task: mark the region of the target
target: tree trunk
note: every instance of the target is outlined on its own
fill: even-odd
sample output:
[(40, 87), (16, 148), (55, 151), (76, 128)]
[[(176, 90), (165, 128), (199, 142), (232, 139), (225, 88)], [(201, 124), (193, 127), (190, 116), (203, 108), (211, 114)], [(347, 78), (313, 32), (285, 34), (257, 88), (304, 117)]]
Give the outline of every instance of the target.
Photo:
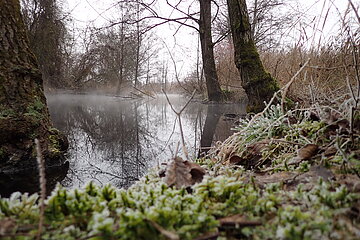
[(68, 146), (66, 138), (53, 128), (51, 124), (42, 85), (42, 76), (38, 68), (36, 59), (30, 50), (27, 35), (20, 11), (20, 5), (18, 0), (9, 0), (5, 1), (0, 1), (0, 169), (4, 171), (11, 171), (36, 167), (36, 154), (34, 142), (35, 137), (39, 139), (45, 160), (47, 165), (61, 165), (64, 161), (64, 152)]
[(246, 1), (244, 0), (227, 0), (228, 9), (231, 28), (235, 52), (235, 63), (240, 73), (243, 88), (244, 88), (249, 100), (248, 107), (248, 111), (258, 112), (265, 108), (264, 101), (269, 101), (278, 88), (276, 81), (271, 77), (270, 73), (266, 72), (261, 61), (252, 36), (251, 27), (247, 10)]
[(140, 55), (141, 36), (140, 30), (140, 26), (138, 21), (140, 18), (140, 7), (138, 3), (137, 5), (137, 15), (136, 32), (136, 60), (135, 71), (134, 84), (135, 88), (137, 87), (138, 83), (139, 73)]
[(212, 41), (211, 26), (211, 0), (200, 0), (200, 19), (199, 24), (200, 38), (202, 53), (203, 67), (205, 75), (208, 97), (209, 101), (219, 102), (223, 100), (223, 96), (218, 79), (214, 57), (214, 46)]
[[(120, 37), (120, 45), (121, 43), (120, 50), (120, 56), (119, 69), (119, 73), (117, 87), (116, 94), (119, 95), (120, 95), (123, 81), (124, 77), (124, 73), (123, 75), (124, 70), (124, 66), (125, 50), (124, 52), (125, 44), (125, 39), (124, 26), (124, 22), (121, 23), (120, 32), (121, 36)], [(124, 15), (123, 14), (122, 19), (124, 19)]]

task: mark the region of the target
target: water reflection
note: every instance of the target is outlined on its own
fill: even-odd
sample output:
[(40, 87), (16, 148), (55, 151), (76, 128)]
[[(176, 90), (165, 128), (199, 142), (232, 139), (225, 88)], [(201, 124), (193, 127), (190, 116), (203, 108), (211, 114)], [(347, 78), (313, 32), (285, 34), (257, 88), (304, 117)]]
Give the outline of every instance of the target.
[[(9, 197), (12, 193), (17, 191), (22, 192), (27, 192), (31, 194), (40, 191), (39, 176), (38, 178), (39, 173), (37, 168), (28, 168), (24, 169), (20, 169), (12, 171), (0, 171), (0, 197)], [(46, 166), (46, 189), (48, 196), (55, 187), (58, 182), (62, 181), (65, 177), (69, 168), (69, 162), (65, 162), (65, 164), (58, 166)]]
[(246, 113), (246, 106), (243, 104), (208, 104), (207, 107), (207, 111), (206, 118), (200, 142), (199, 157), (205, 155), (209, 150), (211, 146), (213, 146), (216, 141), (223, 141), (234, 132), (230, 129), (232, 129), (236, 120), (241, 117)]
[[(175, 115), (163, 96), (159, 96), (155, 99), (129, 100), (108, 96), (75, 95), (71, 94), (48, 95), (49, 110), (55, 126), (66, 133), (70, 142), (69, 160), (70, 164), (70, 171), (62, 184), (67, 187), (79, 187), (90, 180), (95, 181), (100, 185), (110, 183), (118, 187), (127, 187), (146, 173), (149, 167), (168, 161), (180, 140), (180, 134)], [(228, 105), (224, 108), (217, 105), (206, 105), (196, 102), (191, 102), (182, 114), (182, 120), (184, 135), (188, 150), (193, 157), (197, 155), (199, 146), (209, 146), (215, 140), (221, 140), (230, 134), (229, 130), (231, 123), (222, 116), (228, 111), (232, 113), (244, 113), (244, 106), (234, 105)], [(186, 102), (186, 98), (175, 95), (170, 95), (170, 99), (175, 109), (180, 109)]]

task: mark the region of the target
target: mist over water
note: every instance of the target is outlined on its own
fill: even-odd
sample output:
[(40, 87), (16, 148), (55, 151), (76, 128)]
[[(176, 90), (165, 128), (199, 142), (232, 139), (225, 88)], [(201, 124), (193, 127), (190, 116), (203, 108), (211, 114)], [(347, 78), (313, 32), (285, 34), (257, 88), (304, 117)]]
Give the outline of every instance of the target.
[[(164, 96), (160, 95), (156, 99), (152, 98), (132, 100), (109, 96), (66, 94), (47, 95), (50, 113), (55, 127), (64, 132), (68, 137), (70, 144), (68, 159), (70, 163), (70, 168), (66, 177), (61, 184), (70, 188), (83, 186), (86, 182), (93, 181), (101, 186), (105, 184), (110, 183), (117, 187), (127, 187), (147, 173), (148, 169), (171, 159), (181, 138), (180, 132), (176, 115), (171, 109)], [(193, 157), (197, 156), (202, 136), (210, 139), (206, 141), (222, 140), (231, 134), (232, 121), (220, 121), (223, 125), (215, 131), (220, 115), (213, 111), (219, 107), (210, 109), (211, 115), (206, 118), (209, 106), (198, 102), (191, 102), (181, 115), (181, 119), (188, 152)], [(179, 95), (169, 95), (170, 100), (176, 110), (180, 110), (187, 102), (187, 98)], [(236, 105), (237, 110), (232, 109), (227, 111), (245, 112), (245, 106)], [(207, 129), (213, 124), (213, 132), (204, 134), (203, 129)], [(182, 150), (177, 154), (183, 156)], [(209, 126), (204, 128), (205, 123)]]

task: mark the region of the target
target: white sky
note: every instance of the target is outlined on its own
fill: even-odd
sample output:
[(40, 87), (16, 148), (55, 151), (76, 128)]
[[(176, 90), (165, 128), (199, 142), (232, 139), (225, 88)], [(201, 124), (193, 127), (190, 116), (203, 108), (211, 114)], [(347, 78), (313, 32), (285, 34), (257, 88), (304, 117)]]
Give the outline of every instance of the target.
[[(299, 8), (300, 12), (305, 10), (308, 19), (316, 19), (310, 27), (309, 25), (306, 31), (310, 39), (308, 43), (313, 45), (318, 43), (320, 36), (322, 41), (338, 30), (341, 22), (339, 12), (343, 13), (348, 5), (348, 0), (298, 0), (299, 4), (295, 8)], [(167, 44), (176, 60), (178, 70), (181, 70), (181, 77), (185, 77), (195, 64), (197, 55), (196, 51), (198, 38), (193, 29), (182, 27), (180, 31), (176, 34), (176, 47), (173, 35), (175, 31), (176, 27), (167, 25), (163, 25), (153, 30), (157, 36), (161, 38)], [(85, 28), (91, 22), (99, 27), (113, 20), (117, 20), (116, 12), (113, 7), (117, 0), (67, 0), (69, 9), (70, 9), (75, 20), (75, 26), (78, 28)], [(166, 4), (165, 0), (160, 0), (159, 11), (167, 16), (171, 10)], [(287, 33), (296, 39), (299, 33), (295, 28)], [(163, 52), (159, 54), (161, 58), (165, 59), (170, 59), (164, 46)], [(356, 6), (360, 6), (360, 0), (352, 0)], [(325, 17), (329, 9), (326, 23), (323, 27)], [(318, 30), (314, 35), (313, 31), (314, 26)], [(169, 60), (169, 66), (173, 65)], [(292, 2), (295, 0), (286, 0)]]

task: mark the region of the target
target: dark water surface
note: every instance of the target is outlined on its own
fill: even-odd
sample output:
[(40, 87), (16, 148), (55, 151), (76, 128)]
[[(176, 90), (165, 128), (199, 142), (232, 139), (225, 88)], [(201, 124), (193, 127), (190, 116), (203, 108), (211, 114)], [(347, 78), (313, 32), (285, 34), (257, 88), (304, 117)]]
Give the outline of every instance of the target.
[[(68, 137), (70, 144), (68, 160), (71, 164), (66, 177), (61, 183), (68, 188), (81, 187), (85, 182), (94, 181), (100, 185), (110, 183), (118, 187), (127, 187), (145, 174), (149, 168), (169, 160), (173, 155), (181, 136), (175, 114), (171, 109), (164, 96), (159, 96), (155, 99), (129, 100), (117, 97), (91, 95), (58, 94), (47, 96), (50, 113), (55, 127), (64, 132)], [(236, 114), (240, 115), (245, 113), (245, 105), (226, 104), (222, 105), (210, 105), (192, 101), (183, 112), (181, 118), (187, 149), (191, 156), (196, 157), (200, 146), (208, 146), (216, 140), (223, 140), (232, 133), (230, 129), (234, 121), (228, 121), (229, 114)], [(188, 99), (179, 95), (170, 95), (170, 99), (175, 109), (180, 110)]]

